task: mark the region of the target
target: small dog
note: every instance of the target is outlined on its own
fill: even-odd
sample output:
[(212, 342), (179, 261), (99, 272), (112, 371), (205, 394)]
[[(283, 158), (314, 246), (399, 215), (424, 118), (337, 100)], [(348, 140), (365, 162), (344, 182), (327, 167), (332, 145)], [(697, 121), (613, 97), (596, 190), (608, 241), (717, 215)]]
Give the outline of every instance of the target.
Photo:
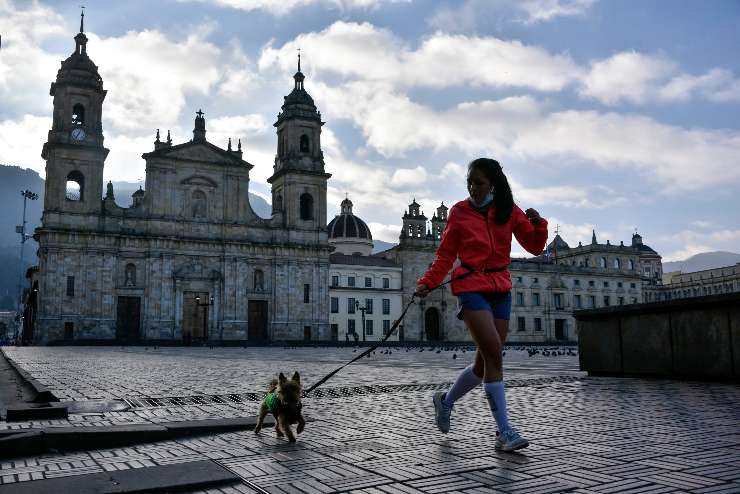
[(302, 405), (300, 400), (302, 390), (299, 374), (297, 370), (289, 381), (281, 371), (278, 379), (272, 379), (268, 391), (261, 405), (254, 433), (260, 433), (264, 419), (269, 412), (276, 418), (275, 430), (278, 437), (287, 435), (289, 442), (296, 442), (296, 438), (289, 425), (297, 423), (297, 433), (299, 434), (304, 430), (305, 420), (301, 413)]

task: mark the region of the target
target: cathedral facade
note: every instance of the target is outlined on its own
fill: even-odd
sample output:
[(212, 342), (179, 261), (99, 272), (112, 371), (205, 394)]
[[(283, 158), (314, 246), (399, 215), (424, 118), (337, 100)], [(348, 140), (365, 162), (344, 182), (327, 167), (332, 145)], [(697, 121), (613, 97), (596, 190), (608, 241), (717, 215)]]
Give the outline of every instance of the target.
[(305, 87), (299, 59), (292, 92), (286, 97), (276, 121), (277, 149), (272, 175), (268, 180), (272, 188), (272, 215), (267, 220), (256, 215), (250, 206), (248, 196), (251, 165), (245, 158), (241, 147), (222, 149), (207, 140), (205, 115), (200, 110), (195, 118), (192, 140), (174, 145), (169, 135), (162, 141), (158, 133), (153, 149), (142, 156), (146, 163), (145, 188), (136, 192), (131, 208), (118, 207), (111, 183), (102, 197), (104, 163), (109, 150), (105, 148), (102, 121), (106, 92), (96, 66), (86, 53), (87, 38), (81, 25), (74, 53), (63, 62), (49, 93), (53, 96), (53, 123), (41, 156), (47, 161), (43, 221), (33, 237), (39, 242), (39, 269), (32, 280), (33, 318), (23, 336), (28, 343), (44, 343), (75, 340), (165, 340), (174, 342), (248, 340), (253, 342), (302, 339), (329, 340), (329, 245), (326, 232), (326, 193), (329, 174), (325, 172), (320, 140), (323, 121)]

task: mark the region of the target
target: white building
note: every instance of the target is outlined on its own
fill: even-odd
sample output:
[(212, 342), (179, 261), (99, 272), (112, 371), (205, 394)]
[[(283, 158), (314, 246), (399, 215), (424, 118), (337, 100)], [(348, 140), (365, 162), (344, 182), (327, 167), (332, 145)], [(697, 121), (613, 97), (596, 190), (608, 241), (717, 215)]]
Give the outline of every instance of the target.
[[(330, 256), (330, 285), (329, 289), (330, 305), (330, 333), (332, 341), (377, 341), (383, 338), (402, 311), (402, 268), (393, 261), (371, 255), (373, 246), (371, 232), (363, 220), (353, 214), (352, 210), (353, 204), (348, 198), (341, 203), (341, 214), (336, 216), (327, 226), (329, 242), (337, 249)], [(388, 340), (397, 341), (403, 337), (401, 325)]]

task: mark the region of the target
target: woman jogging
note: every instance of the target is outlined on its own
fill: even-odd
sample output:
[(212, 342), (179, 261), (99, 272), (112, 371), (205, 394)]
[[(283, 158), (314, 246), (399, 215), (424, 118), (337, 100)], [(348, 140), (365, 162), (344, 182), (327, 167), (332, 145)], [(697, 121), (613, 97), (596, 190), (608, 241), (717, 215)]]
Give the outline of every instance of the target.
[(437, 427), (444, 433), (448, 432), (453, 403), (482, 382), (487, 400), (498, 427), (495, 449), (511, 451), (527, 447), (529, 443), (508, 422), (502, 368), (502, 349), (507, 336), (511, 307), (511, 281), (508, 269), (512, 234), (528, 252), (538, 256), (543, 250), (547, 239), (547, 222), (533, 209), (528, 209), (525, 214), (514, 202), (508, 182), (498, 162), (487, 158), (478, 158), (468, 165), (467, 184), (470, 197), (452, 206), (433, 264), (419, 281), (415, 295), (424, 297), (441, 283), (452, 267), (455, 260), (460, 258), (460, 264), (453, 272), (453, 280), (451, 290), (458, 298), (461, 309), (457, 317), (463, 319), (477, 347), (474, 363), (463, 370), (453, 385), (446, 393), (438, 392), (433, 397)]

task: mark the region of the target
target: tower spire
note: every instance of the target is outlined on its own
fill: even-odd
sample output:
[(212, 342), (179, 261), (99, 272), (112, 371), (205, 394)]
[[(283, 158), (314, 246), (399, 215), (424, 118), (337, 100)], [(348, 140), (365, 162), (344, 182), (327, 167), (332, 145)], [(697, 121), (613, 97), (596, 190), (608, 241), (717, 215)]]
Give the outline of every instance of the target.
[(301, 59), (300, 48), (298, 48), (298, 72), (301, 72)]
[(83, 5), (80, 6), (81, 10), (80, 31), (80, 33), (84, 33), (84, 10), (85, 6)]

